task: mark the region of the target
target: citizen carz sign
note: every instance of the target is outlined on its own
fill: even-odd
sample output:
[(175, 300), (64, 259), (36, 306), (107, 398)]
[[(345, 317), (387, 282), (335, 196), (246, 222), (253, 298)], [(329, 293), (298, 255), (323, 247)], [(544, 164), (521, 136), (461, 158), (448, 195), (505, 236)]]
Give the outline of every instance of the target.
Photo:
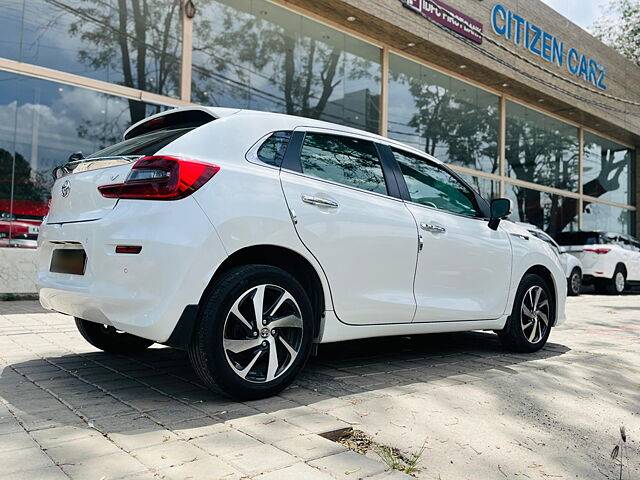
[(404, 6), (422, 15), (479, 44), (483, 43), (483, 24), (451, 7), (445, 3), (439, 0), (400, 0)]

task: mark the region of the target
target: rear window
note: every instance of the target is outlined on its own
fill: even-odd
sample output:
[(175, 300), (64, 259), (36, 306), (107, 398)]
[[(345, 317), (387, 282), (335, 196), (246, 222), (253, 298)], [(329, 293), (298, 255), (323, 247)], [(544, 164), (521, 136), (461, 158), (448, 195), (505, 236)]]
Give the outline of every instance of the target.
[(85, 158), (88, 159), (102, 157), (127, 156), (142, 156), (153, 155), (161, 149), (183, 135), (194, 129), (192, 128), (181, 128), (183, 129), (166, 130), (158, 131), (134, 137), (103, 149)]
[(260, 160), (265, 163), (276, 167), (280, 167), (282, 163), (292, 132), (288, 131), (279, 131), (272, 134), (260, 147), (257, 152), (257, 155)]
[(565, 246), (578, 245), (592, 245), (604, 243), (603, 241), (602, 234), (598, 232), (566, 232), (557, 234), (556, 239), (559, 245)]

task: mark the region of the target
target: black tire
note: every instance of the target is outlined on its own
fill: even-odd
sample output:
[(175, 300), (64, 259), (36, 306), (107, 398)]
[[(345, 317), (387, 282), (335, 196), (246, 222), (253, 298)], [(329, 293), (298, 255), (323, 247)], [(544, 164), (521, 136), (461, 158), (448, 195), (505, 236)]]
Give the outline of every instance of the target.
[(155, 343), (155, 342), (123, 332), (117, 330), (113, 327), (100, 324), (77, 318), (75, 318), (76, 325), (78, 330), (84, 339), (97, 348), (106, 352), (117, 354), (129, 354), (142, 352)]
[(575, 267), (571, 273), (568, 280), (568, 296), (579, 296), (581, 292), (582, 282), (582, 274), (579, 268)]
[[(295, 278), (281, 269), (264, 265), (248, 265), (232, 269), (225, 273), (209, 288), (200, 304), (198, 320), (188, 351), (193, 369), (208, 388), (219, 390), (236, 399), (243, 400), (264, 398), (277, 394), (291, 383), (307, 361), (311, 350), (313, 331), (313, 310), (307, 294)], [(292, 298), (277, 306), (283, 293), (288, 293)], [(271, 324), (285, 318), (293, 319), (291, 324)], [(256, 319), (255, 312), (258, 308), (262, 310), (262, 319)], [(231, 313), (234, 307), (240, 314)], [(276, 367), (271, 370), (274, 357)], [(264, 297), (263, 303), (255, 300)], [(230, 344), (238, 351), (230, 350)], [(258, 298), (259, 288), (262, 292)]]
[(598, 282), (595, 284), (597, 292), (609, 295), (621, 295), (625, 291), (626, 287), (626, 273), (624, 269), (619, 264), (615, 270), (612, 279), (598, 279)]
[[(514, 352), (531, 353), (539, 350), (547, 343), (555, 316), (555, 299), (544, 279), (534, 274), (526, 274), (522, 280), (517, 290), (511, 315), (504, 330), (498, 333), (499, 338), (503, 345)], [(541, 292), (537, 302), (537, 309), (532, 303), (539, 288)], [(534, 314), (535, 319), (526, 315), (526, 310)], [(542, 321), (545, 315), (548, 322)], [(527, 326), (531, 320), (532, 325)], [(547, 298), (543, 299), (542, 293)]]

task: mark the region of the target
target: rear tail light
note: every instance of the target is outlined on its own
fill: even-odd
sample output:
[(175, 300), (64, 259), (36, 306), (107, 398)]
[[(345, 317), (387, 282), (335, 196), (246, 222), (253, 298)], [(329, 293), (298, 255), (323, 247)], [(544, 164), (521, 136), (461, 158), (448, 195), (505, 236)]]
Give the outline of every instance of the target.
[(584, 248), (583, 251), (588, 252), (592, 252), (598, 254), (607, 254), (612, 249), (608, 248)]
[(108, 198), (131, 199), (169, 200), (174, 200), (186, 197), (201, 187), (221, 169), (215, 165), (179, 158), (164, 156), (149, 156), (140, 159), (133, 166), (126, 180), (122, 183), (99, 186), (98, 189), (103, 196)]

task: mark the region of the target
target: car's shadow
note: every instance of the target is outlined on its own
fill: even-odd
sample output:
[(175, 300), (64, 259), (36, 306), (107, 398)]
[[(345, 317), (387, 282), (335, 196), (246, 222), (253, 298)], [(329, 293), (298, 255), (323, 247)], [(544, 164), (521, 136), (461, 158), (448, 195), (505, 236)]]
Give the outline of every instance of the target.
[(170, 348), (153, 348), (139, 355), (119, 356), (96, 352), (51, 356), (9, 364), (0, 377), (0, 396), (18, 409), (28, 428), (41, 428), (59, 425), (85, 426), (88, 421), (104, 433), (129, 432), (137, 429), (156, 430), (176, 430), (202, 427), (259, 414), (272, 412), (339, 399), (384, 395), (386, 389), (405, 389), (408, 394), (412, 386), (429, 384), (442, 385), (468, 381), (482, 382), (484, 378), (515, 373), (514, 367), (522, 362), (559, 356), (569, 351), (566, 346), (550, 343), (536, 354), (511, 354), (503, 348), (494, 334), (482, 332), (458, 333), (372, 339), (321, 345), (317, 356), (311, 358), (293, 385), (278, 396), (258, 401), (238, 402), (203, 388), (190, 367), (186, 352)]

